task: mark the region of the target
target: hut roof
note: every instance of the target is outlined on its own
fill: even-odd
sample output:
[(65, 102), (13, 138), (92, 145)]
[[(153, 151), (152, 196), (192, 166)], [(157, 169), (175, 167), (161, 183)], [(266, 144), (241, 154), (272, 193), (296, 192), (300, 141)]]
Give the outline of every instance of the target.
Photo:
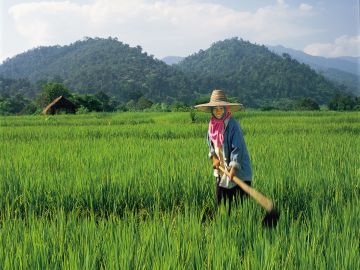
[(54, 99), (51, 103), (47, 105), (43, 111), (43, 114), (48, 114), (50, 110), (58, 105), (60, 107), (70, 107), (74, 109), (75, 109), (76, 106), (70, 101), (63, 96), (59, 96), (58, 98)]

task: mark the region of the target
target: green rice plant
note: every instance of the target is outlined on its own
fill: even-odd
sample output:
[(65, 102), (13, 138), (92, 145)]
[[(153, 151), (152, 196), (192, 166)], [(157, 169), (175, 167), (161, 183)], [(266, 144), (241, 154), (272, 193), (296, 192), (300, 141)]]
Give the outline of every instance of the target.
[(229, 218), (225, 206), (216, 207), (214, 200), (215, 183), (207, 153), (206, 137), (209, 115), (198, 112), (196, 122), (192, 123), (188, 113), (124, 113), (42, 116), (0, 117), (0, 241), (0, 264), (3, 269), (126, 269), (294, 269), (359, 269), (360, 218), (360, 114), (331, 112), (267, 112), (247, 111), (233, 114), (241, 123), (252, 162), (254, 175), (253, 186), (274, 200), (282, 215), (275, 229), (264, 229), (260, 224), (265, 211), (251, 199), (234, 208)]

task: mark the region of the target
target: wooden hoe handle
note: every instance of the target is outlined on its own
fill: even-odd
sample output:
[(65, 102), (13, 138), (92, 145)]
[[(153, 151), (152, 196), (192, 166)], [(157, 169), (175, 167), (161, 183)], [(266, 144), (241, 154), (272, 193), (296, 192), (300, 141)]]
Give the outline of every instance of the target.
[[(253, 188), (248, 185), (243, 181), (237, 177), (235, 176), (232, 177), (234, 178), (230, 179), (234, 182), (243, 190), (258, 202), (267, 212), (271, 212), (273, 209), (273, 203), (270, 199), (266, 197), (262, 194)], [(223, 167), (219, 166), (219, 169), (229, 177), (230, 177), (230, 173), (226, 170)]]

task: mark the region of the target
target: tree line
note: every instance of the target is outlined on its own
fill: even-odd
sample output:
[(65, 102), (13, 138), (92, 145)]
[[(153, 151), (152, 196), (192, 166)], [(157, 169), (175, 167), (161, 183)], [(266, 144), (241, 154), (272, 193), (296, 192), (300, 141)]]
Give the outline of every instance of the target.
[(35, 99), (31, 99), (20, 93), (18, 93), (12, 96), (6, 93), (0, 95), (0, 115), (17, 115), (40, 114), (46, 106), (59, 96), (63, 96), (72, 102), (76, 107), (76, 112), (80, 114), (91, 112), (139, 111), (155, 111), (159, 112), (182, 111), (191, 111), (191, 106), (190, 105), (180, 101), (176, 101), (170, 104), (165, 102), (159, 103), (154, 102), (142, 95), (141, 92), (134, 92), (131, 97), (127, 102), (120, 101), (116, 97), (112, 97), (101, 91), (97, 92), (94, 94), (81, 94), (70, 91), (69, 89), (59, 82), (48, 82), (43, 85), (41, 91)]
[[(120, 101), (115, 97), (112, 97), (101, 91), (94, 94), (81, 94), (73, 92), (59, 82), (48, 82), (43, 85), (41, 91), (35, 99), (30, 99), (19, 93), (12, 96), (8, 94), (0, 94), (0, 115), (17, 115), (40, 114), (46, 106), (59, 96), (63, 96), (73, 102), (76, 107), (76, 113), (81, 114), (91, 112), (137, 111), (158, 112), (185, 111), (191, 111), (194, 105), (207, 102), (211, 98), (207, 95), (203, 95), (196, 99), (191, 103), (176, 101), (170, 104), (165, 102), (155, 102), (145, 97), (139, 91), (132, 94), (131, 99), (126, 102)], [(309, 97), (305, 97), (296, 100), (284, 99), (264, 101), (264, 106), (259, 109), (263, 110), (320, 110), (319, 104), (313, 99)], [(360, 97), (338, 93), (332, 97), (327, 105), (328, 109), (336, 111), (360, 111)], [(238, 101), (236, 97), (229, 97), (230, 101), (234, 102)]]

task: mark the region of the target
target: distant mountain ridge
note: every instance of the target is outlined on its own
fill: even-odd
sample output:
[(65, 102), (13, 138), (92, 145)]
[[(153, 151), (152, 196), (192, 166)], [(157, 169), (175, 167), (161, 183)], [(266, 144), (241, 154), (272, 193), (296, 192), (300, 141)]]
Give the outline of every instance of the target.
[(277, 46), (267, 46), (270, 50), (280, 55), (284, 53), (288, 54), (293, 58), (297, 60), (302, 63), (308, 64), (314, 69), (324, 75), (327, 79), (332, 80), (340, 84), (345, 84), (351, 92), (355, 94), (360, 95), (360, 57), (346, 57), (328, 58), (310, 55), (305, 53), (301, 51), (288, 48), (279, 45)]
[[(290, 57), (277, 55), (264, 46), (256, 45), (238, 38), (234, 38), (216, 42), (209, 48), (193, 54), (170, 66), (143, 51), (140, 46), (132, 47), (119, 41), (115, 38), (87, 38), (65, 46), (39, 47), (16, 56), (4, 62), (0, 67), (0, 77), (16, 80), (22, 78), (40, 86), (41, 82), (52, 81), (61, 82), (72, 91), (80, 93), (95, 93), (101, 91), (122, 101), (127, 101), (142, 95), (156, 102), (168, 102), (181, 101), (194, 103), (196, 98), (206, 96), (215, 88), (222, 88), (232, 97), (251, 107), (260, 107), (266, 100), (289, 99), (298, 99), (304, 97), (310, 97), (321, 103), (326, 103), (334, 94), (342, 89), (315, 72), (306, 65), (300, 63)], [(41, 88), (36, 87), (33, 94)]]
[(353, 57), (347, 57), (329, 58), (318, 56), (313, 56), (305, 53), (301, 51), (288, 48), (279, 45), (277, 46), (267, 46), (270, 50), (279, 54), (287, 53), (299, 61), (310, 64), (316, 66), (324, 68), (332, 68), (341, 70), (350, 73), (357, 75), (360, 75), (359, 64), (359, 58)]
[(177, 64), (184, 59), (185, 59), (185, 57), (175, 56), (167, 56), (161, 59), (161, 60), (167, 64), (170, 65)]
[[(344, 56), (340, 56), (342, 57), (338, 57), (336, 58), (341, 59), (352, 62), (357, 64), (359, 68), (360, 63), (360, 57)], [(358, 68), (358, 74), (360, 71)]]

